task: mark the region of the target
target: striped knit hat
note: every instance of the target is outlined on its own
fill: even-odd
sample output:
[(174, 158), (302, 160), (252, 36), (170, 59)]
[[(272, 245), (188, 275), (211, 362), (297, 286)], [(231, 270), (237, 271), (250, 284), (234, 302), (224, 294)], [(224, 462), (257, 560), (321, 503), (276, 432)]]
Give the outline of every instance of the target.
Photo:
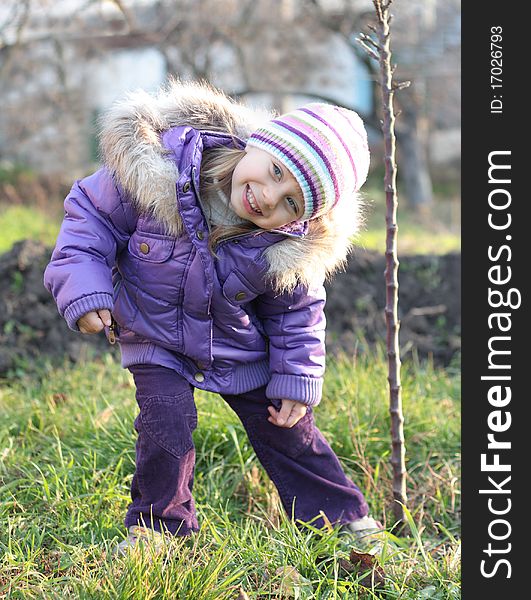
[(349, 199), (365, 183), (369, 166), (369, 154), (366, 131), (359, 115), (353, 111), (336, 106), (322, 103), (310, 103), (270, 121), (252, 133), (247, 144), (262, 149), (278, 159), (294, 176), (301, 188), (304, 198), (305, 210), (301, 220), (316, 218), (332, 209), (342, 197)]

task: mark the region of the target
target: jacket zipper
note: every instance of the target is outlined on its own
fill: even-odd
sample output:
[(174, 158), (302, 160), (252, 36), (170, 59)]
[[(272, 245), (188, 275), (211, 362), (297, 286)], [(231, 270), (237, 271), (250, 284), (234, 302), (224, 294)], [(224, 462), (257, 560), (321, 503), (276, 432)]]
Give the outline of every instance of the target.
[(113, 316), (111, 314), (111, 325), (109, 326), (108, 335), (108, 340), (111, 345), (114, 345), (116, 342), (115, 327), (116, 329), (116, 322)]
[(202, 200), (199, 191), (196, 184), (196, 180), (195, 176), (196, 172), (196, 167), (194, 166), (191, 170), (191, 175), (192, 185), (196, 195), (202, 213), (207, 226), (207, 229), (210, 234), (211, 231), (211, 227), (206, 215)]

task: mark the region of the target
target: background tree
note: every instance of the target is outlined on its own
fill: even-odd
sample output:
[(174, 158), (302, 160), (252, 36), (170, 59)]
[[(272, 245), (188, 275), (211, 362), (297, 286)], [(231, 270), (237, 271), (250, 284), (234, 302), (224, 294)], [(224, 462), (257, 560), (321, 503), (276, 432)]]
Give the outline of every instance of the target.
[[(0, 100), (3, 109), (0, 118), (0, 158), (35, 164), (38, 169), (75, 171), (87, 165), (91, 156), (83, 141), (94, 135), (94, 101), (87, 87), (98, 63), (107, 64), (111, 55), (128, 50), (153, 48), (160, 56), (166, 72), (185, 77), (208, 79), (234, 96), (268, 95), (264, 99), (280, 111), (290, 107), (285, 101), (295, 94), (352, 106), (348, 98), (328, 97), (331, 80), (338, 74), (338, 49), (355, 54), (366, 66), (377, 84), (377, 62), (362, 52), (354, 40), (373, 13), (370, 0), (277, 0), (272, 4), (270, 0), (154, 0), (150, 3), (133, 0), (84, 0), (57, 3), (51, 0), (6, 0), (0, 13)], [(401, 3), (394, 25), (394, 46), (402, 77), (412, 80), (413, 86), (399, 97), (397, 108), (403, 112), (396, 130), (404, 198), (420, 209), (433, 199), (429, 149), (430, 136), (439, 128), (459, 128), (459, 0), (410, 0)], [(362, 116), (377, 131), (382, 111), (377, 101), (371, 114)]]
[(83, 143), (94, 124), (90, 117), (92, 96), (90, 87), (91, 67), (116, 52), (130, 49), (153, 48), (163, 57), (166, 72), (183, 77), (208, 80), (234, 95), (269, 94), (275, 108), (282, 112), (287, 95), (304, 91), (304, 83), (317, 64), (326, 69), (327, 59), (322, 45), (328, 32), (315, 23), (310, 33), (308, 20), (298, 15), (298, 3), (291, 0), (281, 0), (274, 12), (269, 1), (261, 0), (162, 0), (146, 3), (121, 0), (106, 2), (95, 0), (69, 4), (70, 11), (47, 0), (26, 0), (23, 11), (11, 0), (12, 10), (4, 22), (8, 35), (2, 36), (0, 71), (4, 92), (0, 92), (3, 110), (0, 120), (0, 144), (8, 157), (22, 163), (31, 162), (29, 154), (40, 148), (36, 163), (43, 170), (65, 169), (70, 171), (78, 165), (87, 164), (89, 156), (82, 154)]
[[(429, 132), (440, 126), (460, 128), (460, 0), (409, 0), (401, 3), (393, 24), (394, 54), (400, 66), (401, 76), (411, 81), (413, 85), (401, 95), (398, 101), (398, 108), (403, 114), (396, 131), (398, 148), (402, 168), (401, 173), (405, 197), (410, 204), (422, 211), (433, 202), (433, 192), (432, 179), (429, 167)], [(331, 3), (327, 0), (302, 0), (310, 11), (314, 11), (325, 26), (343, 37), (346, 44), (362, 59), (373, 74), (374, 83), (378, 81), (378, 63), (360, 50), (355, 38), (372, 17), (371, 0), (335, 0)], [(366, 121), (376, 129), (381, 118), (381, 109), (377, 105), (371, 115), (364, 115)]]

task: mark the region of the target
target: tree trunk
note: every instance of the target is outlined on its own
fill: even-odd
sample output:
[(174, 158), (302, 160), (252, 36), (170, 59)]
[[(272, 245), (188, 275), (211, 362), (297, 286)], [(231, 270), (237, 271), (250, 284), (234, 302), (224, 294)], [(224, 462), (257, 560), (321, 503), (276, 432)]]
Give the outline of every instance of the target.
[(401, 527), (405, 523), (406, 485), (405, 446), (404, 440), (402, 400), (401, 392), (402, 388), (400, 375), (401, 365), (399, 344), (398, 289), (397, 220), (398, 197), (396, 185), (397, 167), (395, 160), (395, 115), (393, 103), (395, 91), (407, 87), (409, 82), (398, 84), (393, 81), (394, 68), (391, 63), (389, 6), (393, 0), (373, 0), (378, 19), (376, 27), (370, 27), (377, 37), (377, 41), (363, 33), (360, 42), (369, 54), (378, 61), (383, 114), (382, 127), (384, 142), (384, 162), (385, 166), (384, 185), (386, 200), (386, 267), (385, 271), (386, 299), (385, 314), (387, 329), (388, 382), (389, 386), (389, 409), (391, 420), (391, 443), (392, 447), (391, 462), (393, 469), (392, 491), (395, 502), (393, 508), (397, 526)]
[(401, 179), (403, 184), (404, 194), (410, 207), (424, 210), (433, 203), (433, 190), (427, 155), (428, 135), (426, 120), (421, 113), (418, 96), (416, 93), (405, 93), (402, 98), (401, 127), (397, 129), (397, 137), (398, 151), (401, 168)]

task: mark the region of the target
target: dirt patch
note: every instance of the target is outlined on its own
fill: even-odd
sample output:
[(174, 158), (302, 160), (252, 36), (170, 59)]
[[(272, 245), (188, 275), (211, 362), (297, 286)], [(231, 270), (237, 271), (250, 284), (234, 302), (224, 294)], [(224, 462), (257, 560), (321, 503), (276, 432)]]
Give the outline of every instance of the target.
[(68, 329), (66, 323), (59, 314), (51, 296), (43, 284), (43, 273), (51, 255), (51, 248), (46, 248), (42, 243), (31, 240), (26, 240), (15, 244), (9, 252), (0, 255), (0, 375), (4, 375), (16, 366), (19, 360), (32, 361), (42, 357), (59, 358), (66, 356), (74, 361), (85, 355), (88, 349), (94, 349), (96, 355), (108, 350), (109, 346), (104, 336), (84, 336)]
[[(54, 358), (68, 357), (74, 361), (88, 353), (97, 356), (109, 351), (118, 353), (117, 347), (110, 347), (103, 335), (85, 336), (69, 330), (59, 314), (51, 297), (43, 285), (43, 272), (52, 250), (33, 240), (25, 240), (14, 245), (10, 251), (0, 256), (0, 375), (5, 375), (15, 368), (19, 360), (30, 362), (43, 357)], [(438, 364), (448, 364), (460, 348), (460, 254), (449, 254), (441, 256), (407, 256), (401, 258), (399, 273), (400, 293), (399, 311), (401, 322), (400, 336), (402, 358), (415, 351), (421, 359), (431, 355)], [(338, 275), (327, 288), (327, 344), (330, 351), (343, 350), (350, 353), (363, 350), (365, 346), (385, 340), (386, 328), (384, 315), (385, 297), (384, 273), (385, 265), (384, 257), (376, 253), (358, 251), (351, 259), (345, 272)]]
[[(460, 309), (461, 287), (461, 257), (458, 252), (442, 255), (414, 255), (401, 257), (398, 274), (399, 294), (400, 345), (402, 359), (414, 352), (422, 359), (432, 357), (437, 364), (448, 365), (461, 348), (461, 326)], [(346, 271), (337, 275), (327, 288), (328, 295), (326, 313), (328, 322), (327, 333), (327, 343), (330, 350), (342, 349), (348, 352), (358, 346), (362, 351), (365, 344), (386, 343), (385, 303), (385, 256), (374, 252), (358, 251), (350, 258)]]

